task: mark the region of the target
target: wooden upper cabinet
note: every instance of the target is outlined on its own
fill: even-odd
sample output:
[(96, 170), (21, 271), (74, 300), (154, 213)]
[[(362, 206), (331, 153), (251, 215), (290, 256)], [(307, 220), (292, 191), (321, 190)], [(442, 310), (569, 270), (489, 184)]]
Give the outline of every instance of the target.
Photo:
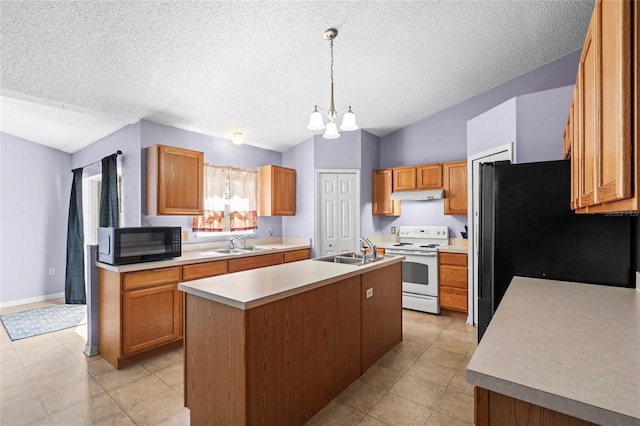
[(599, 92), (598, 63), (597, 32), (598, 19), (594, 13), (589, 26), (578, 69), (579, 76), (580, 110), (581, 120), (580, 157), (578, 158), (580, 170), (579, 187), (579, 207), (595, 205), (595, 188), (596, 144), (599, 137), (599, 121), (597, 117), (599, 110)]
[(162, 145), (155, 145), (147, 148), (147, 215), (203, 215), (204, 194), (203, 190), (204, 180), (204, 153), (185, 149)]
[(372, 185), (373, 189), (372, 200), (372, 215), (399, 216), (401, 212), (401, 202), (391, 200), (393, 177), (393, 170), (391, 169), (373, 170)]
[(393, 168), (393, 191), (415, 190), (417, 186), (417, 167), (403, 167), (399, 168)]
[(443, 164), (444, 207), (444, 215), (467, 215), (467, 194), (468, 190), (467, 175), (467, 161), (459, 161), (457, 162), (449, 162)]
[(600, 99), (599, 120), (601, 133), (597, 139), (596, 176), (595, 197), (598, 203), (608, 202), (627, 198), (631, 196), (631, 80), (631, 1), (603, 1), (597, 2), (595, 15), (599, 17), (598, 40)]
[(427, 165), (417, 166), (417, 180), (416, 189), (438, 189), (443, 187), (443, 168), (442, 164), (431, 164)]
[(266, 165), (258, 168), (259, 175), (258, 184), (258, 216), (294, 216), (296, 213), (296, 170), (273, 165)]
[(638, 55), (638, 43), (632, 43), (638, 36), (638, 3), (630, 1), (608, 1), (598, 0), (592, 16), (580, 59), (574, 99), (572, 160), (572, 207), (582, 213), (597, 213), (631, 211), (638, 211), (640, 199), (638, 188), (640, 183), (637, 129), (638, 117), (637, 106), (632, 109), (632, 103), (637, 103), (638, 91), (637, 69)]

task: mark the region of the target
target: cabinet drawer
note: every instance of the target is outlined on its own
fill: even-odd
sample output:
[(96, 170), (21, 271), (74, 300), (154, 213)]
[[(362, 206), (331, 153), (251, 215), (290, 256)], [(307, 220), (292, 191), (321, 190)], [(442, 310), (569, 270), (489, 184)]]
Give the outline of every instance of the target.
[(441, 264), (456, 265), (463, 266), (467, 266), (467, 254), (448, 253), (444, 252), (440, 252), (438, 255)]
[(283, 254), (283, 259), (284, 263), (294, 262), (296, 261), (305, 260), (310, 258), (310, 249), (302, 249), (300, 250), (291, 251), (285, 252)]
[(467, 290), (457, 288), (445, 287), (440, 287), (440, 302), (441, 308), (449, 309), (458, 311), (467, 312)]
[(123, 291), (150, 286), (167, 283), (174, 283), (180, 281), (180, 267), (171, 267), (169, 268), (155, 269), (137, 272), (132, 272), (123, 274)]
[(183, 281), (195, 280), (196, 279), (210, 277), (227, 273), (227, 261), (224, 260), (202, 263), (183, 266)]
[(468, 271), (466, 267), (461, 266), (441, 265), (439, 270), (440, 274), (439, 281), (441, 286), (445, 286), (456, 287), (460, 288), (467, 289), (468, 275)]
[(283, 263), (283, 253), (272, 253), (263, 255), (253, 256), (229, 260), (228, 265), (228, 272), (235, 272), (258, 268), (281, 264)]

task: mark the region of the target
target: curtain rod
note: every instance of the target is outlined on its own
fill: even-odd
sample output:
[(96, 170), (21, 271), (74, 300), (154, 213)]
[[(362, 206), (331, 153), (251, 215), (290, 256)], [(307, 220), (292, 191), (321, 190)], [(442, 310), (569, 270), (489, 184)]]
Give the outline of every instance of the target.
[[(88, 164), (84, 166), (73, 169), (72, 172), (79, 169), (83, 169), (90, 166), (102, 161), (102, 159), (101, 159)], [(122, 155), (122, 151), (121, 150), (117, 150), (115, 154), (116, 155)], [(113, 153), (112, 155), (114, 155)]]

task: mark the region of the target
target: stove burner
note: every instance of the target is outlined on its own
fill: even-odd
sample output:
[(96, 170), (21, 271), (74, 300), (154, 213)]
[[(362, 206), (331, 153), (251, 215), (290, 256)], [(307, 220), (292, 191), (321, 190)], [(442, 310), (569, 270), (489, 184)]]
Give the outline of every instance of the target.
[(426, 248), (436, 248), (440, 246), (439, 244), (428, 244), (426, 245), (422, 245), (419, 247)]
[(411, 243), (399, 242), (401, 243), (397, 243), (393, 245), (394, 247), (405, 246), (414, 245)]

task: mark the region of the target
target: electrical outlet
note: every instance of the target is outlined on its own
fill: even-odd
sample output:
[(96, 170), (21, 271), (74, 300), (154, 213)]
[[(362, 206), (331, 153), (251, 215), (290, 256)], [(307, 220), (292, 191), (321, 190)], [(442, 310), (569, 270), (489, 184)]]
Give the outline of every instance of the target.
[(188, 242), (188, 231), (183, 231), (182, 234), (182, 242)]
[(370, 288), (366, 290), (366, 298), (371, 298), (373, 295), (373, 288)]
[(268, 229), (268, 235), (271, 236), (273, 235), (273, 230), (270, 226)]
[(391, 234), (394, 235), (396, 234), (396, 228), (397, 227), (393, 226), (391, 228)]
[(55, 268), (49, 268), (49, 275), (55, 275)]

